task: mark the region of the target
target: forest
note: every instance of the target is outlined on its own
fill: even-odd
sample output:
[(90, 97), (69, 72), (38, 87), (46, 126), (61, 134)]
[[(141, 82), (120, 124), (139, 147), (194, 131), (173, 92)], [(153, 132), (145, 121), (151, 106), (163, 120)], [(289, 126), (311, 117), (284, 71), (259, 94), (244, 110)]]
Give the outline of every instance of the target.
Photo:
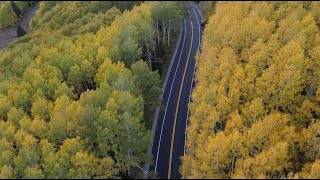
[(34, 6), (37, 1), (5, 1), (1, 4), (0, 5), (0, 30), (12, 25), (15, 25), (23, 16), (28, 8)]
[(320, 178), (320, 50), (320, 2), (217, 2), (205, 28), (201, 47), (202, 51), (197, 57), (196, 62), (195, 87), (192, 94), (192, 102), (190, 106), (190, 119), (187, 132), (187, 148), (180, 171), (185, 178)]
[[(110, 1), (80, 2), (66, 2), (42, 1), (34, 17), (30, 22), (30, 31), (24, 36), (17, 39), (6, 48), (0, 51), (0, 178), (110, 178), (133, 178), (140, 177), (143, 172), (138, 168), (146, 162), (153, 159), (147, 155), (147, 149), (151, 143), (151, 129), (155, 108), (159, 103), (159, 96), (161, 92), (162, 77), (166, 72), (167, 56), (171, 54), (170, 48), (175, 41), (183, 14), (183, 3), (171, 2)], [(7, 13), (9, 4), (5, 2), (0, 9), (0, 18), (5, 18), (1, 13)], [(15, 22), (17, 17), (6, 16), (8, 23), (1, 24), (1, 29), (11, 23)]]

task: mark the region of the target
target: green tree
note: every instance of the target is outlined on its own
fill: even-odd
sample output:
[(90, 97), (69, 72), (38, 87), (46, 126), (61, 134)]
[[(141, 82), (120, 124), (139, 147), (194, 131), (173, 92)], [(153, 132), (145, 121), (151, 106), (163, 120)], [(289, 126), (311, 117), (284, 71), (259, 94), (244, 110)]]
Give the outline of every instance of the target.
[(43, 179), (45, 178), (44, 174), (43, 174), (41, 169), (34, 167), (30, 168), (27, 168), (25, 171), (25, 176), (22, 178), (29, 179)]
[(22, 28), (24, 27), (20, 27), (22, 26), (18, 24), (17, 27), (17, 37), (20, 37), (26, 35), (26, 31)]
[(64, 117), (68, 116), (66, 114), (66, 106), (67, 108), (70, 104), (70, 99), (66, 96), (62, 96), (56, 100), (54, 107), (51, 113), (52, 113), (50, 122), (49, 123), (49, 129), (48, 136), (50, 140), (57, 144), (61, 144), (67, 137), (68, 139), (67, 133), (67, 129), (66, 129), (68, 121), (69, 120)]
[(48, 121), (50, 118), (50, 112), (53, 106), (52, 103), (48, 102), (47, 100), (40, 97), (38, 99), (34, 100), (31, 110), (33, 117), (35, 117), (37, 116), (43, 119)]
[(155, 110), (156, 106), (159, 105), (159, 97), (162, 90), (161, 86), (161, 82), (159, 74), (157, 71), (151, 71), (147, 64), (143, 61), (139, 61), (131, 65), (131, 71), (133, 75), (137, 77), (137, 81), (134, 83), (138, 86), (140, 86), (140, 90), (142, 93), (144, 102), (143, 103), (144, 112), (145, 118), (145, 122), (148, 127), (151, 127), (153, 114), (152, 114)]
[(4, 165), (0, 170), (0, 178), (3, 179), (10, 179), (14, 178), (14, 174), (13, 169), (11, 166)]
[[(93, 154), (89, 154), (85, 152), (81, 152), (77, 152), (77, 154), (71, 158), (72, 166), (68, 174), (68, 178), (81, 178), (79, 179), (86, 178), (115, 178), (118, 172), (113, 161), (110, 157), (106, 158), (100, 161), (105, 163), (105, 164), (100, 163), (99, 159), (94, 156)], [(102, 167), (107, 169), (108, 170), (102, 169)]]
[(10, 110), (12, 106), (12, 102), (7, 98), (8, 97), (2, 94), (0, 94), (0, 118), (4, 120), (8, 119), (7, 118), (7, 114)]
[(17, 173), (18, 177), (23, 177), (29, 174), (28, 170), (25, 170), (29, 167), (33, 167), (36, 166), (39, 162), (40, 158), (40, 154), (38, 146), (38, 140), (31, 135), (26, 133), (25, 134), (22, 138), (23, 142), (19, 142), (21, 143), (21, 148), (17, 156), (15, 157), (14, 158), (14, 163), (15, 169)]
[(90, 145), (93, 150), (96, 142), (97, 134), (97, 126), (98, 120), (101, 110), (99, 109), (94, 108), (93, 105), (86, 105), (78, 112), (77, 117), (77, 134), (84, 139), (86, 139)]
[(109, 151), (115, 152), (115, 158), (118, 165), (120, 171), (125, 172), (130, 176), (131, 174), (133, 164), (139, 164), (145, 161), (146, 155), (145, 153), (149, 143), (149, 131), (147, 131), (142, 122), (142, 118), (143, 114), (140, 108), (142, 102), (140, 97), (135, 97), (126, 91), (122, 92), (115, 91), (111, 96), (108, 101), (106, 105), (106, 110), (102, 112), (98, 121), (98, 135), (97, 139), (99, 144), (99, 148), (105, 157)]
[(7, 27), (8, 26), (15, 24), (15, 23), (18, 19), (17, 15), (14, 12), (11, 7), (10, 2), (6, 2), (2, 4), (1, 3), (0, 10), (0, 29), (3, 29)]

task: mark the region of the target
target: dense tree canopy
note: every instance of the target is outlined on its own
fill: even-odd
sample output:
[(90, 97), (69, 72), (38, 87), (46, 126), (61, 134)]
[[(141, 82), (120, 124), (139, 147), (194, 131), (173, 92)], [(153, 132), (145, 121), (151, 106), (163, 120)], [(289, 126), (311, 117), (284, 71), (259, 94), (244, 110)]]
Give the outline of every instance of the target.
[[(41, 2), (40, 7), (30, 25), (31, 30), (24, 36), (19, 38), (7, 48), (0, 52), (0, 178), (105, 178), (136, 177), (142, 171), (136, 168), (150, 158), (147, 154), (147, 149), (150, 144), (150, 131), (153, 119), (152, 115), (158, 103), (158, 98), (161, 91), (161, 83), (159, 71), (152, 71), (151, 65), (151, 59), (146, 58), (146, 52), (155, 53), (155, 43), (156, 38), (154, 27), (155, 20), (152, 15), (153, 2), (108, 2)], [(173, 16), (166, 20), (178, 25), (180, 11), (166, 12)], [(168, 27), (165, 38), (173, 30)], [(173, 8), (177, 8), (176, 3), (170, 2)], [(159, 3), (168, 9), (168, 4)]]
[(10, 2), (11, 1), (7, 1), (0, 5), (0, 29), (6, 28), (7, 26), (15, 24), (15, 23), (18, 19), (17, 15), (14, 12), (11, 7)]
[(320, 19), (319, 2), (217, 2), (215, 12), (210, 18), (204, 32), (201, 55), (197, 58), (196, 85), (192, 95), (192, 102), (190, 106), (191, 115), (188, 128), (186, 156), (182, 157), (183, 163), (180, 170), (185, 178), (319, 178), (320, 171), (319, 164), (320, 133), (319, 106), (320, 85), (319, 80), (320, 36), (319, 25)]

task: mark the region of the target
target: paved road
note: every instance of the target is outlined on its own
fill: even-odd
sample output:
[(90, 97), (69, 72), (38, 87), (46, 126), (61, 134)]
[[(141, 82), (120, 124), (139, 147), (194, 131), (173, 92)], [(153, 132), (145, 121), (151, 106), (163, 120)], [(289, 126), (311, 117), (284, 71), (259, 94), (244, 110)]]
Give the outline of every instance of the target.
[(186, 127), (188, 119), (188, 103), (189, 105), (191, 91), (193, 87), (193, 80), (195, 68), (195, 56), (199, 50), (202, 31), (202, 27), (200, 25), (201, 16), (198, 8), (195, 4), (190, 2), (188, 6), (189, 14), (191, 15), (191, 19), (183, 19), (183, 28), (181, 40), (180, 40), (177, 53), (168, 79), (168, 83), (164, 91), (162, 104), (163, 106), (160, 111), (155, 133), (152, 152), (154, 157), (155, 162), (151, 169), (154, 170), (161, 179), (166, 178), (172, 178), (176, 179), (181, 177), (179, 170), (181, 163), (180, 157), (184, 155), (185, 149), (185, 143)]
[(29, 31), (29, 23), (34, 16), (36, 12), (39, 8), (40, 6), (40, 2), (37, 2), (33, 7), (29, 7), (29, 8), (24, 16), (22, 21), (21, 24), (23, 28), (27, 31)]

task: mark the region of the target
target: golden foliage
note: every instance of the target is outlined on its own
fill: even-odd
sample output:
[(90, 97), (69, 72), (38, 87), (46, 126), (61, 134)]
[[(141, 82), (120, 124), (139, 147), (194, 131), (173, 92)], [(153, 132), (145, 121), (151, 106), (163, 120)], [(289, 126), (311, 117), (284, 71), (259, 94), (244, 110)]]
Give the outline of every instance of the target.
[(319, 112), (319, 96), (320, 92), (319, 75), (320, 52), (319, 47), (319, 11), (320, 2), (217, 2), (215, 12), (210, 18), (203, 34), (202, 51), (197, 58), (196, 85), (193, 91), (190, 107), (191, 116), (188, 128), (186, 154), (182, 159), (181, 172), (185, 178), (294, 178), (300, 177), (309, 178), (319, 178), (320, 141)]

